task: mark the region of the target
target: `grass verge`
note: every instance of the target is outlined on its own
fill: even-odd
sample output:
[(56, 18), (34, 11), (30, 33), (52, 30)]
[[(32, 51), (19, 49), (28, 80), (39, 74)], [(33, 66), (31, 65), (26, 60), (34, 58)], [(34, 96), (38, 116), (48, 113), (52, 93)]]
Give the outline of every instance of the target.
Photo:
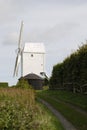
[(11, 88), (1, 88), (0, 91), (0, 130), (64, 130), (60, 123), (59, 124), (57, 120), (49, 111), (49, 110), (39, 103), (38, 104), (35, 100), (35, 91), (33, 89), (29, 89)]
[[(62, 113), (65, 117), (66, 118), (79, 130), (86, 130), (87, 128), (87, 116), (80, 113), (73, 109), (69, 106), (68, 105), (63, 103), (64, 102), (58, 102), (53, 99), (52, 98), (53, 94), (52, 96), (51, 94), (48, 98), (47, 94), (47, 90), (45, 94), (45, 92), (46, 91), (39, 93), (39, 97), (45, 100), (51, 104), (54, 108)], [(52, 92), (50, 93), (52, 94)]]
[[(43, 111), (40, 113), (42, 113), (40, 119), (41, 121), (41, 117), (43, 121), (44, 119), (43, 125), (44, 125), (43, 130), (65, 130), (60, 122), (54, 115), (46, 106), (39, 102), (37, 102), (39, 107), (42, 108), (39, 110)], [(47, 123), (48, 127), (46, 125)], [(44, 123), (44, 122), (45, 122), (46, 123)]]
[(51, 97), (53, 97), (60, 100), (61, 101), (67, 102), (71, 104), (75, 105), (86, 111), (87, 111), (87, 95), (83, 95), (78, 93), (73, 94), (75, 93), (65, 91), (61, 91), (57, 90), (59, 91), (53, 90), (54, 91), (50, 90), (46, 90), (48, 91), (41, 91), (43, 92), (40, 91), (41, 94), (47, 95)]

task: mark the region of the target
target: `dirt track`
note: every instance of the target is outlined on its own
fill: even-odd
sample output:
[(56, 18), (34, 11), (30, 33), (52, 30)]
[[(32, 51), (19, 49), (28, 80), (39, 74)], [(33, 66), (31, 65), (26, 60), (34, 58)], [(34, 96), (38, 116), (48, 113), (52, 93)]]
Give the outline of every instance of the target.
[(50, 109), (53, 113), (60, 121), (63, 126), (66, 130), (76, 130), (76, 128), (67, 120), (66, 119), (63, 115), (59, 114), (61, 113), (59, 112), (55, 109), (48, 103), (45, 101), (41, 99), (38, 99), (39, 101), (48, 107), (48, 109)]
[(83, 115), (87, 115), (87, 112), (83, 110), (77, 106), (74, 105), (67, 102), (61, 101), (58, 99), (52, 97), (52, 99), (53, 99), (58, 102), (62, 102), (62, 103), (66, 104), (77, 111), (78, 112), (82, 113)]

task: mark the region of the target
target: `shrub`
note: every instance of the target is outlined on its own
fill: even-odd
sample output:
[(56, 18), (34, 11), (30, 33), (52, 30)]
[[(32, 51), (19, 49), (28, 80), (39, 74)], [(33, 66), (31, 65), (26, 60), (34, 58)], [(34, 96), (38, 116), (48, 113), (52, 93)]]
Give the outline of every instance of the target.
[(33, 87), (30, 85), (29, 85), (28, 81), (23, 78), (21, 78), (18, 82), (16, 86), (17, 88), (21, 88), (28, 89)]
[(6, 82), (0, 82), (0, 86), (1, 88), (5, 88), (8, 87), (8, 83)]
[[(68, 57), (61, 63), (59, 63), (53, 67), (52, 75), (50, 79), (50, 89), (54, 89), (58, 88), (63, 87), (63, 84), (77, 84), (78, 82), (79, 86), (82, 86), (85, 84), (87, 84), (87, 44), (83, 44), (77, 51), (73, 53)], [(80, 91), (80, 87), (79, 87), (79, 91)], [(70, 88), (69, 89), (70, 91)]]

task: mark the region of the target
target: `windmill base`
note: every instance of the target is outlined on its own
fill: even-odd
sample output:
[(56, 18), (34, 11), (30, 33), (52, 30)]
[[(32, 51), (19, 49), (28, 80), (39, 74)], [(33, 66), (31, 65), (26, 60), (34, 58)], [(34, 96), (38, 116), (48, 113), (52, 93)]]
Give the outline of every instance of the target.
[[(27, 80), (29, 84), (30, 85), (36, 90), (42, 90), (44, 85), (44, 79), (41, 77), (33, 73), (31, 73), (27, 75), (23, 77), (21, 77)], [(19, 81), (21, 79), (20, 77)]]

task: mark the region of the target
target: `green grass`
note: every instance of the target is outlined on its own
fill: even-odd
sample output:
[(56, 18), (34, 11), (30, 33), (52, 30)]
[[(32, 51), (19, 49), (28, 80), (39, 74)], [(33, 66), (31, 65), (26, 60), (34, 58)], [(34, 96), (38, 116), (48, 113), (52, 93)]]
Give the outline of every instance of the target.
[(64, 129), (60, 123), (52, 113), (43, 105), (42, 105), (35, 100), (35, 91), (33, 89), (29, 89), (11, 88), (1, 88), (0, 91), (0, 130), (64, 130)]
[[(52, 112), (44, 105), (43, 104), (38, 102), (39, 107), (40, 107), (42, 112), (41, 117), (39, 115), (40, 121), (42, 117), (42, 120), (44, 120), (43, 125), (43, 127), (44, 125), (43, 130), (65, 130), (62, 125), (58, 119), (59, 118), (56, 118)], [(46, 125), (47, 123), (47, 127)], [(45, 123), (44, 124), (44, 122), (45, 122)]]
[[(59, 102), (53, 99), (52, 97), (57, 97), (56, 95), (58, 94), (58, 96), (61, 100), (65, 101), (67, 100), (65, 99), (69, 99), (70, 96), (73, 97), (73, 93), (72, 96), (69, 92), (69, 95), (67, 92), (63, 92), (63, 93), (59, 91), (60, 92), (52, 91), (54, 92), (50, 91), (41, 91), (43, 92), (39, 92), (39, 97), (40, 97), (48, 102), (56, 109), (62, 113), (78, 130), (86, 130), (87, 128), (87, 116), (80, 113), (75, 110), (66, 104), (62, 102)], [(76, 104), (78, 104), (77, 101), (80, 102), (81, 101), (78, 101), (79, 100), (80, 96), (81, 95), (77, 95), (77, 99), (79, 99), (77, 100), (76, 100)], [(87, 98), (85, 99), (86, 101), (87, 99)], [(85, 103), (83, 100), (84, 104), (85, 104)], [(63, 98), (62, 96), (63, 94)], [(76, 94), (75, 97), (76, 98)], [(70, 97), (71, 100), (70, 101), (72, 100)], [(81, 105), (83, 105), (82, 103)], [(64, 97), (64, 100), (63, 99)]]
[[(42, 94), (46, 95), (51, 96), (62, 101), (70, 103), (79, 107), (86, 111), (87, 111), (87, 95), (82, 95), (77, 93), (75, 94), (71, 92), (63, 91), (58, 91), (52, 90), (54, 91), (50, 90), (46, 90), (48, 91), (42, 91)], [(41, 92), (40, 91), (40, 93), (41, 93)]]
[(8, 83), (6, 82), (0, 82), (0, 88), (7, 88), (8, 87)]

